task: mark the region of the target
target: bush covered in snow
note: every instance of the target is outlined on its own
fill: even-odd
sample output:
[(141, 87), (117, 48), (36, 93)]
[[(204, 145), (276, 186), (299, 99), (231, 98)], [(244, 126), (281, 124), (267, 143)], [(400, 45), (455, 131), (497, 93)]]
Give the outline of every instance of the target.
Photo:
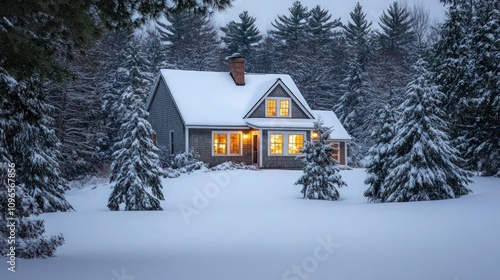
[(189, 174), (195, 170), (203, 170), (207, 169), (207, 165), (199, 160), (199, 155), (192, 151), (187, 153), (186, 152), (175, 155), (173, 158), (166, 161), (166, 167), (163, 169), (167, 172), (167, 177), (171, 178), (175, 178), (180, 176), (180, 175), (185, 173)]
[(210, 168), (210, 171), (215, 171), (234, 170), (238, 169), (251, 170), (257, 170), (257, 167), (252, 165), (247, 165), (243, 163), (235, 163), (231, 161), (228, 161), (215, 166)]

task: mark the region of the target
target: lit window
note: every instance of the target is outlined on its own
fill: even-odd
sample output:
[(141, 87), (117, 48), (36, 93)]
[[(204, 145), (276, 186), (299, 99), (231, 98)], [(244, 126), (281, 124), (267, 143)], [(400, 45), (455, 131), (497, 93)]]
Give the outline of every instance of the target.
[(240, 152), (240, 134), (230, 134), (230, 150), (229, 148), (230, 154), (239, 154)]
[(276, 116), (277, 103), (276, 99), (268, 99), (267, 102), (267, 116)]
[(333, 158), (338, 162), (340, 162), (339, 157), (339, 146), (340, 146), (338, 142), (334, 142), (331, 144), (334, 149)]
[(304, 144), (304, 135), (300, 134), (290, 134), (288, 138), (288, 154), (298, 154), (302, 153), (302, 149)]
[(283, 135), (281, 134), (271, 134), (270, 137), (270, 153), (273, 154), (282, 154), (283, 152)]
[(226, 149), (227, 141), (226, 134), (214, 134), (214, 141), (213, 143), (214, 147), (214, 151), (213, 149), (214, 154), (226, 154)]
[(287, 117), (289, 116), (289, 100), (287, 99), (283, 99), (281, 100), (280, 101), (280, 116)]

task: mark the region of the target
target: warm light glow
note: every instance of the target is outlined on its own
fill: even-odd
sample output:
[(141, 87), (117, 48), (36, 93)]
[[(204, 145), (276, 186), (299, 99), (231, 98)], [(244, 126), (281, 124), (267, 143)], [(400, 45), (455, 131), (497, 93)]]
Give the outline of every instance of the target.
[(249, 138), (249, 134), (248, 133), (244, 133), (246, 134), (243, 134), (243, 139), (247, 140)]
[(288, 154), (298, 154), (302, 153), (302, 149), (304, 144), (304, 135), (300, 134), (295, 134), (297, 135), (290, 134), (288, 138)]
[(319, 134), (317, 133), (319, 132), (315, 131), (312, 133), (312, 138), (314, 139), (318, 139)]
[(267, 116), (276, 116), (276, 114), (277, 104), (276, 99), (268, 99), (267, 102)]
[(289, 115), (289, 100), (280, 100), (280, 116), (284, 117), (288, 117)]
[(226, 142), (227, 144), (226, 134), (214, 134), (214, 142), (213, 153), (216, 154), (226, 154)]
[(270, 153), (273, 154), (282, 154), (283, 152), (283, 135), (281, 134), (271, 134), (270, 137)]
[(239, 154), (240, 152), (240, 134), (230, 134), (230, 150), (229, 148), (230, 154)]

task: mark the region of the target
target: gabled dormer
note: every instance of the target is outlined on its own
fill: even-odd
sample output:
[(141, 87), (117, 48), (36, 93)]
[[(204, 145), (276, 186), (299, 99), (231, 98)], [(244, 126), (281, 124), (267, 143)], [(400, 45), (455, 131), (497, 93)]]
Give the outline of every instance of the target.
[(307, 104), (304, 104), (305, 100), (298, 98), (285, 84), (282, 79), (278, 78), (275, 82), (256, 103), (245, 116), (244, 118), (288, 118), (311, 119), (315, 119), (309, 111)]

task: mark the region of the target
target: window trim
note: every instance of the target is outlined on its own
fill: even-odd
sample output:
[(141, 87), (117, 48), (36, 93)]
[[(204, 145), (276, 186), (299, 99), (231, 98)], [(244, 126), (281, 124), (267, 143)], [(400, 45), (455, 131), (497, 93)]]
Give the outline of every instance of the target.
[[(303, 139), (304, 141), (303, 145), (305, 146), (307, 138), (307, 133), (304, 131), (268, 131), (267, 136), (267, 155), (270, 156), (298, 156), (302, 155), (302, 153), (294, 154), (290, 154), (288, 153), (289, 149), (289, 135), (303, 135)], [(271, 143), (270, 139), (272, 134), (279, 134), (283, 135), (283, 141), (282, 148), (283, 146), (282, 154), (271, 154)]]
[[(292, 116), (292, 99), (288, 97), (267, 97), (265, 100), (265, 117), (274, 118), (291, 118)], [(268, 115), (268, 100), (272, 99), (270, 100), (276, 100), (276, 116), (272, 116)], [(289, 107), (288, 108), (289, 113), (288, 116), (281, 116), (280, 112), (281, 102), (283, 100), (288, 100)]]
[(338, 161), (336, 162), (340, 164), (340, 142), (336, 141), (330, 141), (330, 144), (333, 148), (335, 144), (336, 146), (337, 144), (337, 158), (334, 157), (334, 154), (332, 154), (332, 157)]
[[(243, 154), (243, 132), (241, 131), (212, 131), (211, 134), (211, 145), (210, 147), (212, 156), (242, 156)], [(216, 134), (225, 134), (226, 136), (226, 153), (224, 154), (218, 154), (214, 153), (214, 135)], [(233, 134), (238, 134), (239, 136), (239, 153), (235, 154), (230, 153), (230, 135)]]

